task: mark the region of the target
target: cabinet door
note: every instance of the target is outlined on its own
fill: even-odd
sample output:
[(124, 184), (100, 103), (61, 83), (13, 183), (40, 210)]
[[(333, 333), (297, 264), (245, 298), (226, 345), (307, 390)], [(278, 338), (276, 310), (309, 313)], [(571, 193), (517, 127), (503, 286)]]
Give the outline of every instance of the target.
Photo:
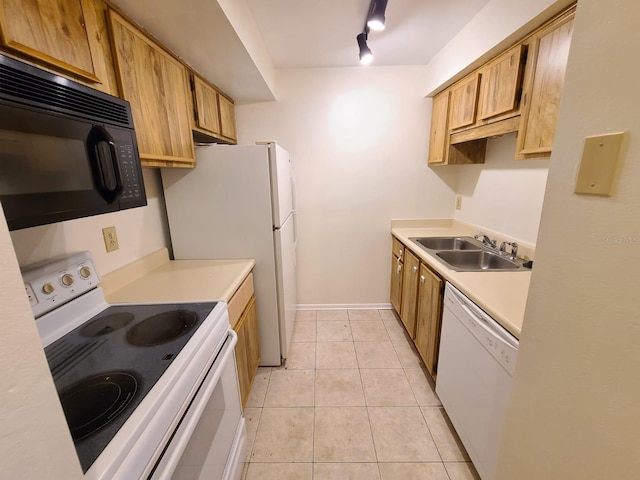
[(249, 389), (252, 384), (260, 362), (260, 350), (258, 318), (255, 295), (247, 305), (246, 334), (247, 369), (249, 383)]
[(220, 115), (220, 121), (221, 135), (235, 143), (237, 139), (236, 131), (234, 103), (222, 95), (218, 95)]
[(195, 74), (193, 77), (194, 96), (194, 100), (196, 115), (196, 126), (208, 132), (216, 135), (220, 135), (220, 118), (218, 106), (218, 92)]
[(459, 128), (473, 125), (476, 120), (476, 108), (478, 100), (478, 88), (480, 79), (480, 75), (476, 73), (469, 78), (458, 83), (450, 89), (450, 104), (451, 102), (449, 121), (449, 129), (453, 130)]
[(562, 93), (571, 39), (573, 31), (573, 14), (551, 25), (534, 36), (531, 43), (530, 52), (530, 66), (525, 83), (523, 99), (523, 108), (517, 146), (517, 158), (538, 157), (550, 157), (557, 123), (560, 100)]
[(392, 254), (391, 271), (390, 299), (393, 309), (398, 313), (400, 312), (401, 302), (402, 283), (403, 265), (400, 258)]
[(243, 406), (244, 407), (250, 391), (250, 385), (248, 360), (247, 343), (248, 327), (246, 315), (243, 315), (236, 326), (235, 330), (238, 336), (238, 340), (235, 349), (235, 355), (241, 401)]
[(498, 57), (481, 70), (481, 75), (479, 103), (479, 119), (483, 120), (517, 110), (519, 105), (523, 73), (523, 61), (526, 47), (522, 45), (517, 45)]
[(424, 362), (430, 374), (434, 377), (436, 370), (440, 336), (442, 303), (443, 281), (429, 269), (425, 265), (421, 264), (420, 269), (415, 343), (418, 351)]
[(402, 284), (402, 296), (400, 316), (405, 327), (411, 338), (415, 338), (415, 326), (418, 288), (419, 270), (419, 260), (413, 253), (405, 248), (404, 261), (404, 270)]
[(95, 82), (100, 81), (95, 72), (88, 36), (85, 25), (84, 14), (81, 0), (3, 0), (0, 4), (0, 39), (4, 47), (36, 61), (50, 66), (63, 72)]
[(194, 148), (191, 129), (191, 101), (186, 68), (173, 57), (136, 27), (111, 9), (109, 14), (118, 82), (122, 97), (130, 101), (142, 164), (146, 166), (193, 166), (195, 162)]
[(449, 104), (449, 91), (447, 90), (437, 95), (433, 98), (430, 134), (430, 139), (428, 159), (428, 165), (447, 164), (447, 157), (449, 130), (448, 126)]

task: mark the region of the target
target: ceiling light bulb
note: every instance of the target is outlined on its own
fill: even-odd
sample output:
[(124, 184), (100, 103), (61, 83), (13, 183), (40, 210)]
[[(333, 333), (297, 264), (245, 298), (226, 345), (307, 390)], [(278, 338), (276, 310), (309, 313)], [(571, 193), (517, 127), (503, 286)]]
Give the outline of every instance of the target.
[(384, 30), (385, 26), (385, 12), (387, 4), (387, 0), (372, 0), (373, 4), (370, 8), (370, 14), (367, 20), (367, 26), (372, 30), (376, 31), (380, 31)]
[(373, 18), (373, 17), (368, 20), (367, 25), (371, 30), (376, 31), (380, 31), (384, 30), (385, 26), (384, 22), (385, 20), (383, 15), (382, 18)]
[(371, 63), (373, 57), (371, 49), (368, 46), (366, 42), (367, 37), (366, 33), (361, 33), (357, 35), (357, 40), (359, 48), (359, 53), (360, 63), (364, 65)]

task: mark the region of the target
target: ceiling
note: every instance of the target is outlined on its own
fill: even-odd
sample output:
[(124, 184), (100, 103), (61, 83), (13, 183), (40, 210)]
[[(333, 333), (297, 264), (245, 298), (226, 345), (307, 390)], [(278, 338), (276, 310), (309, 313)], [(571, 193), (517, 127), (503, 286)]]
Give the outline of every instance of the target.
[[(356, 35), (362, 31), (369, 6), (369, 0), (180, 0), (111, 0), (119, 7), (197, 71), (239, 103), (276, 100), (275, 71), (282, 68), (298, 68), (363, 67), (359, 65)], [(487, 4), (490, 0), (388, 0), (386, 12), (386, 27), (383, 32), (370, 32), (368, 44), (375, 56), (371, 66), (424, 65), (445, 45)]]
[[(359, 66), (358, 51), (356, 35), (362, 31), (369, 6), (369, 0), (246, 0), (275, 66), (279, 68)], [(383, 32), (370, 32), (368, 43), (374, 54), (373, 66), (404, 65), (424, 65), (487, 4), (489, 0), (388, 0), (386, 12), (386, 27)]]

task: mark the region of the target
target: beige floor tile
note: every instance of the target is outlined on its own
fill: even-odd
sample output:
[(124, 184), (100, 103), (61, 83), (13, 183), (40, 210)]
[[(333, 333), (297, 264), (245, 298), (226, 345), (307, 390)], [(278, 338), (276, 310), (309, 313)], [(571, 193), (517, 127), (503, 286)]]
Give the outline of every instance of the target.
[(246, 478), (247, 472), (249, 467), (249, 463), (247, 462), (246, 461), (243, 465), (242, 473), (241, 476), (241, 480), (245, 480)]
[(364, 406), (366, 405), (359, 369), (337, 369), (333, 370), (316, 370), (315, 397), (315, 406)]
[(380, 314), (379, 314), (378, 310), (368, 309), (349, 309), (348, 312), (349, 320), (354, 321), (358, 321), (367, 320), (371, 321), (376, 320), (381, 320)]
[(259, 368), (253, 382), (249, 396), (247, 400), (246, 407), (263, 407), (272, 369), (269, 367), (265, 368)]
[(316, 369), (356, 368), (358, 368), (358, 364), (353, 342), (324, 342), (316, 344)]
[(314, 480), (380, 480), (377, 463), (314, 463)]
[(264, 408), (260, 420), (251, 458), (251, 462), (313, 462), (313, 445), (314, 411), (313, 407), (305, 408)]
[(396, 316), (395, 312), (391, 309), (380, 309), (382, 310), (378, 310), (379, 314), (383, 321), (384, 320), (396, 320)]
[(251, 463), (247, 472), (246, 480), (313, 480), (313, 463)]
[(428, 427), (443, 461), (447, 462), (466, 461), (470, 460), (466, 451), (462, 443), (450, 422), (443, 408), (441, 407), (422, 407), (421, 409), (425, 418)]
[(420, 368), (406, 368), (405, 373), (418, 403), (421, 406), (441, 406), (441, 403), (428, 378), (429, 374), (426, 369)]
[(370, 341), (377, 342), (386, 342), (390, 341), (390, 338), (385, 327), (383, 322), (380, 320), (370, 321), (367, 320), (363, 321), (355, 321), (351, 323), (351, 329), (354, 341), (359, 342), (366, 342)]
[(315, 321), (317, 316), (317, 312), (316, 311), (308, 310), (300, 310), (296, 311), (295, 321)]
[(420, 411), (419, 407), (367, 407), (378, 460), (380, 462), (428, 462), (441, 461), (438, 451)]
[(451, 480), (480, 480), (480, 478), (472, 463), (470, 462), (457, 462), (453, 463), (447, 462), (444, 464)]
[(439, 462), (433, 462), (431, 463), (380, 463), (379, 466), (381, 480), (450, 480), (443, 464)]
[(352, 341), (351, 327), (349, 321), (317, 321), (317, 331), (316, 342), (331, 342)]
[(367, 406), (417, 406), (417, 402), (404, 372), (402, 369), (364, 369), (360, 371)]
[(349, 320), (347, 310), (317, 310), (317, 320), (322, 321), (342, 321)]
[(391, 342), (355, 342), (355, 347), (359, 368), (401, 368), (401, 365), (396, 354)]
[(294, 369), (311, 370), (315, 369), (315, 362), (316, 344), (314, 343), (292, 342), (290, 346), (285, 365), (286, 369)]
[(251, 454), (256, 435), (260, 417), (262, 412), (262, 408), (245, 408), (244, 413), (246, 433), (246, 446), (247, 444), (246, 462), (250, 461)]
[(398, 339), (392, 339), (393, 346), (396, 352), (398, 358), (403, 368), (423, 368), (424, 365), (418, 353), (408, 341), (401, 341)]
[(362, 407), (316, 407), (315, 412), (314, 445), (314, 462), (376, 462), (376, 456), (366, 408)]
[(401, 341), (410, 342), (412, 341), (408, 335), (404, 327), (399, 320), (382, 320), (392, 341)]
[(316, 342), (316, 322), (312, 321), (303, 321), (301, 322), (294, 322), (291, 342)]
[(314, 370), (290, 370), (284, 369), (272, 371), (270, 380), (264, 404), (265, 407), (298, 407), (313, 406), (314, 402), (314, 392), (315, 374)]

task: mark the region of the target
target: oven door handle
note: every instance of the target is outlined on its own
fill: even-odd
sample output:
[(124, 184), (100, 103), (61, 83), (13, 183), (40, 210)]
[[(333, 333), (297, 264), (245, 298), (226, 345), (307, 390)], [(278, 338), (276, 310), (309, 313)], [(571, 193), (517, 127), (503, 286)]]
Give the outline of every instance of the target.
[(180, 438), (176, 438), (175, 444), (164, 465), (163, 471), (153, 476), (154, 480), (170, 480), (187, 446), (207, 404), (213, 392), (219, 381), (225, 367), (230, 358), (233, 356), (238, 337), (235, 331), (229, 330), (227, 335), (231, 338), (221, 359), (217, 362), (216, 369), (211, 379), (205, 379), (206, 385), (204, 390), (197, 403), (192, 404), (189, 409), (189, 418), (184, 425), (184, 434), (180, 435)]

